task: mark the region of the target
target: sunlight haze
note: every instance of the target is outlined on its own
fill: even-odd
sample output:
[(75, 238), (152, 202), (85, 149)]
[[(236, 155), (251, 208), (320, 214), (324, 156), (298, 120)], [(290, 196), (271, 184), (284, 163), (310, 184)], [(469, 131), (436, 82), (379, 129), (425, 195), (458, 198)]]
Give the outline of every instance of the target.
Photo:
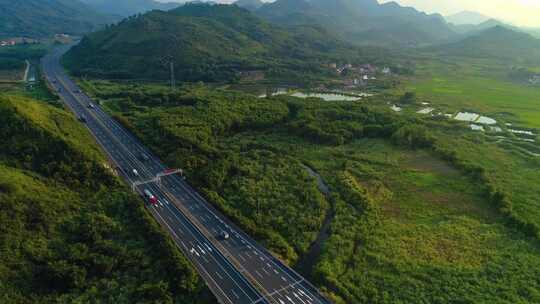
[[(457, 13), (464, 10), (476, 11), (485, 15), (521, 26), (540, 27), (540, 18), (537, 17), (540, 15), (540, 0), (451, 0), (436, 1), (428, 0), (396, 0), (399, 4), (407, 6), (412, 6), (418, 9), (431, 13), (439, 13), (446, 15)], [(380, 1), (383, 3), (391, 1)]]
[[(400, 4), (404, 6), (411, 6), (423, 11), (430, 13), (439, 13), (446, 16), (447, 15), (454, 14), (466, 10), (479, 12), (490, 17), (509, 22), (519, 26), (540, 27), (540, 0), (448, 0), (440, 0), (436, 1), (430, 0), (396, 0)], [(215, 2), (226, 3), (231, 3), (235, 1), (231, 0), (221, 0)], [(395, 0), (382, 0), (381, 3), (390, 2)], [(170, 2), (166, 0), (160, 0), (160, 2)], [(274, 2), (272, 1), (262, 1), (265, 2)], [(184, 1), (175, 1), (179, 3)]]

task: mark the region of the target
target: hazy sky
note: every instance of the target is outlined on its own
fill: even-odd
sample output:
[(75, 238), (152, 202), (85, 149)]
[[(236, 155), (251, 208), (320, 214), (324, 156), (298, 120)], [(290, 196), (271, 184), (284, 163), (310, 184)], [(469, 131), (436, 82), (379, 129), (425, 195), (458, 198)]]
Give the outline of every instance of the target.
[[(512, 23), (516, 25), (540, 27), (540, 0), (394, 0), (404, 6), (413, 6), (419, 10), (431, 13), (435, 12), (447, 15), (459, 12), (465, 10), (475, 11), (494, 18)], [(217, 2), (228, 3), (234, 2), (234, 0), (213, 0)], [(379, 2), (388, 2), (392, 0), (379, 0)], [(163, 2), (176, 0), (158, 0)], [(262, 0), (268, 2), (273, 0)]]
[[(412, 6), (420, 10), (432, 13), (436, 12), (447, 15), (466, 10), (476, 11), (485, 15), (522, 26), (531, 26), (540, 27), (540, 0), (395, 0), (402, 5)], [(389, 2), (389, 0), (383, 0), (382, 2)]]

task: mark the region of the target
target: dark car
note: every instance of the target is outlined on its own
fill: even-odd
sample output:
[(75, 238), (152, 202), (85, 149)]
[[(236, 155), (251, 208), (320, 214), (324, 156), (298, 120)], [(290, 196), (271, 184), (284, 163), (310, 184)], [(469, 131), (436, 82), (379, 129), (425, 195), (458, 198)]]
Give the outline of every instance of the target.
[(84, 114), (79, 116), (79, 121), (83, 122), (81, 123), (86, 123), (87, 121), (87, 119), (85, 115)]
[(149, 161), (150, 160), (149, 156), (144, 153), (141, 153), (140, 156), (140, 160), (141, 160), (145, 162)]

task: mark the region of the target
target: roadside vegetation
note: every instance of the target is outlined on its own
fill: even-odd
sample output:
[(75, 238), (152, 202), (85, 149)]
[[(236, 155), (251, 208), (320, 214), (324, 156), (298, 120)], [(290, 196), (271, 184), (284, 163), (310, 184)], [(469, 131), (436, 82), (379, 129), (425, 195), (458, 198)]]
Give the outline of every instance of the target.
[(211, 298), (195, 271), (145, 210), (142, 201), (130, 193), (127, 189), (112, 173), (90, 135), (72, 116), (63, 110), (23, 96), (1, 94), (0, 99), (0, 137), (3, 141), (0, 151), (0, 251), (0, 303), (73, 303), (77, 302), (152, 303), (212, 303)]
[[(471, 133), (463, 123), (422, 116), (397, 115), (388, 109), (388, 96), (375, 97), (363, 102), (327, 102), (317, 99), (301, 99), (285, 96), (260, 98), (247, 94), (193, 85), (185, 86), (173, 92), (163, 86), (86, 80), (80, 83), (120, 121), (134, 132), (170, 165), (186, 169), (189, 181), (197, 186), (209, 200), (282, 259), (295, 266), (308, 253), (321, 230), (327, 215), (332, 214), (329, 232), (307, 272), (309, 277), (330, 297), (338, 303), (376, 303), (417, 302), (446, 303), (450, 301), (503, 303), (536, 302), (540, 294), (539, 272), (539, 236), (535, 228), (540, 218), (536, 213), (540, 208), (533, 198), (538, 196), (537, 174), (540, 163), (536, 158), (492, 141), (483, 135)], [(330, 187), (330, 194), (325, 196), (304, 166), (312, 167)]]
[(19, 82), (23, 79), (26, 66), (26, 60), (33, 61), (38, 61), (40, 57), (44, 55), (46, 51), (45, 47), (41, 45), (20, 45), (18, 46), (0, 47), (0, 84), (5, 83), (14, 83)]

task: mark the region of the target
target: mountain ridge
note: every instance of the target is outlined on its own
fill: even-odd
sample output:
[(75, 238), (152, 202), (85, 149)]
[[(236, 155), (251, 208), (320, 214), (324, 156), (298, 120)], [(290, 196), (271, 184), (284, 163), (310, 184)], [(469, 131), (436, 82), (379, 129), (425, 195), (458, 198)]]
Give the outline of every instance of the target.
[(404, 7), (394, 2), (380, 4), (375, 0), (363, 0), (359, 1), (347, 0), (326, 1), (322, 0), (278, 0), (272, 3), (267, 3), (257, 10), (256, 14), (274, 23), (285, 26), (301, 24), (319, 24), (343, 39), (359, 45), (372, 44), (382, 46), (418, 46), (440, 42), (453, 38), (457, 35), (445, 22), (444, 17), (438, 14), (427, 14), (410, 7)]
[(260, 0), (238, 0), (233, 3), (234, 4), (240, 7), (247, 9), (251, 11), (255, 11), (264, 5), (264, 4), (265, 3)]
[(290, 29), (281, 28), (261, 19), (247, 10), (231, 5), (187, 4), (169, 12), (153, 11), (137, 17), (128, 19), (106, 29), (87, 36), (65, 56), (65, 60), (76, 74), (112, 78), (130, 78), (134, 77), (168, 79), (168, 66), (163, 65), (163, 60), (172, 58), (178, 78), (187, 81), (228, 81), (236, 78), (240, 71), (267, 71), (317, 69), (312, 65), (321, 66), (321, 61), (330, 60), (335, 53), (355, 53), (352, 49), (320, 28), (307, 26)]
[(149, 11), (156, 9), (161, 10), (168, 10), (173, 9), (183, 4), (183, 2), (160, 2), (152, 0), (116, 0), (112, 1), (108, 0), (79, 0), (82, 2), (100, 12), (104, 14), (114, 15), (116, 16), (125, 17)]
[(27, 36), (39, 38), (48, 36), (58, 33), (64, 33), (77, 35), (94, 30), (107, 23), (113, 20), (110, 17), (99, 13), (83, 3), (77, 0), (26, 0), (22, 1), (0, 0), (0, 36)]
[(500, 25), (490, 28), (456, 42), (436, 47), (432, 49), (439, 53), (452, 56), (460, 56), (474, 58), (489, 58), (509, 62), (532, 63), (540, 63), (540, 39), (536, 39), (532, 35), (514, 30)]
[(445, 19), (450, 23), (452, 23), (456, 25), (478, 25), (487, 21), (494, 18), (487, 16), (477, 12), (471, 11), (462, 11), (445, 17)]

